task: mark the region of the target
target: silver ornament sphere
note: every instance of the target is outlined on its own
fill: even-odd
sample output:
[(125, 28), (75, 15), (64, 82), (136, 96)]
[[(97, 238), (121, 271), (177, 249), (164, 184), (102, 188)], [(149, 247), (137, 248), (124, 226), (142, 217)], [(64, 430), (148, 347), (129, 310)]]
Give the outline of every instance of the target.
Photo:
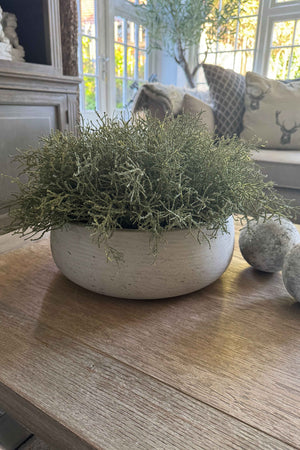
[(240, 251), (247, 262), (256, 269), (265, 272), (276, 272), (282, 270), (285, 255), (295, 244), (300, 243), (300, 235), (293, 223), (287, 219), (281, 218), (280, 221), (275, 216), (265, 221), (262, 218), (257, 221), (253, 220), (249, 222), (249, 226), (242, 229), (240, 233), (239, 241)]
[(297, 244), (289, 251), (285, 257), (282, 271), (283, 279), (284, 284), (287, 290), (292, 297), (300, 303), (300, 244)]

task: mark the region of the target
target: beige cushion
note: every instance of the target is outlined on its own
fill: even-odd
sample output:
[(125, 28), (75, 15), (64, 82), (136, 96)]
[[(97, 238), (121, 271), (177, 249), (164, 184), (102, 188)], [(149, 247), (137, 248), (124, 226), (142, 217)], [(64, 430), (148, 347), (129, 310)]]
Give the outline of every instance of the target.
[(214, 115), (211, 107), (199, 99), (189, 94), (185, 94), (183, 100), (182, 108), (182, 112), (188, 113), (195, 114), (202, 112), (201, 118), (203, 122), (207, 127), (209, 131), (213, 134), (215, 129)]
[(248, 72), (246, 76), (245, 113), (243, 119), (243, 130), (240, 136), (246, 140), (251, 139), (255, 136), (262, 140), (262, 144), (267, 148), (274, 149), (300, 149), (300, 81), (286, 83), (276, 80), (271, 80), (252, 72)]
[(287, 188), (291, 188), (300, 190), (300, 152), (296, 150), (260, 149), (260, 150), (252, 152), (252, 158), (263, 168), (265, 173), (269, 175), (269, 180), (271, 180), (281, 187)]

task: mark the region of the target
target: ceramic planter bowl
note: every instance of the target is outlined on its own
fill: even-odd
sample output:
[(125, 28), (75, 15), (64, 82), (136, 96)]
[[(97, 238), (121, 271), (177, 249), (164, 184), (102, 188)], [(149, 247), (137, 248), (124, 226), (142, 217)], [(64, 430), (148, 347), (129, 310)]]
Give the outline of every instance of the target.
[(124, 262), (107, 261), (104, 246), (99, 248), (90, 236), (90, 229), (83, 225), (71, 224), (66, 227), (51, 232), (51, 249), (55, 263), (65, 276), (77, 284), (92, 291), (109, 296), (134, 299), (156, 299), (183, 295), (200, 289), (212, 283), (221, 276), (229, 264), (232, 256), (234, 244), (234, 228), (233, 217), (228, 220), (228, 233), (218, 232), (216, 239), (211, 239), (209, 244), (204, 238), (200, 245), (186, 230), (178, 230), (167, 232), (159, 244), (159, 252), (156, 259), (152, 256), (150, 245), (150, 233), (136, 230), (119, 230), (115, 232), (109, 242), (110, 246), (123, 253)]

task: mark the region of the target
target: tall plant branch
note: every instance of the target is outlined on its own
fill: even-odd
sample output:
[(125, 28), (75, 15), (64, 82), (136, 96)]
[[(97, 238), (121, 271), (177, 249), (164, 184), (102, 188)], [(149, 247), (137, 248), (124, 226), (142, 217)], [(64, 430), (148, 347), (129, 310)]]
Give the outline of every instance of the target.
[(239, 7), (245, 4), (248, 0), (231, 0), (231, 2), (224, 2), (221, 8), (216, 8), (216, 0), (148, 0), (146, 5), (137, 5), (140, 20), (144, 27), (148, 29), (150, 40), (150, 50), (158, 48), (167, 52), (184, 71), (187, 81), (190, 87), (195, 87), (195, 77), (201, 65), (206, 61), (207, 51), (202, 61), (197, 61), (192, 67), (186, 57), (187, 53), (196, 46), (199, 47), (201, 35), (203, 36), (206, 44), (207, 50), (223, 36), (227, 33), (231, 33), (230, 24), (230, 20), (233, 16), (237, 18)]
[(179, 39), (177, 43), (178, 52), (179, 56), (177, 59), (179, 64), (182, 68), (183, 69), (190, 87), (193, 88), (195, 88), (195, 84), (193, 75), (190, 70), (188, 63), (185, 57), (185, 54), (184, 49), (183, 49), (181, 40)]

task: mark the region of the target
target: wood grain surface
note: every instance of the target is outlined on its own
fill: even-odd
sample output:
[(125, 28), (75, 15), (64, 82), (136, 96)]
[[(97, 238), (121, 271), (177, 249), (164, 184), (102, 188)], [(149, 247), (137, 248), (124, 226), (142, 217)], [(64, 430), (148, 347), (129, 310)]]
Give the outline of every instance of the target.
[(186, 296), (158, 301), (134, 301), (111, 298), (91, 293), (67, 280), (55, 266), (51, 257), (48, 239), (0, 255), (0, 404), (34, 432), (57, 448), (160, 449), (226, 448), (275, 449), (300, 447), (300, 421), (299, 416), (300, 394), (300, 305), (292, 300), (285, 290), (280, 273), (272, 275), (256, 272), (242, 259), (237, 246), (231, 264), (221, 279), (208, 288)]

